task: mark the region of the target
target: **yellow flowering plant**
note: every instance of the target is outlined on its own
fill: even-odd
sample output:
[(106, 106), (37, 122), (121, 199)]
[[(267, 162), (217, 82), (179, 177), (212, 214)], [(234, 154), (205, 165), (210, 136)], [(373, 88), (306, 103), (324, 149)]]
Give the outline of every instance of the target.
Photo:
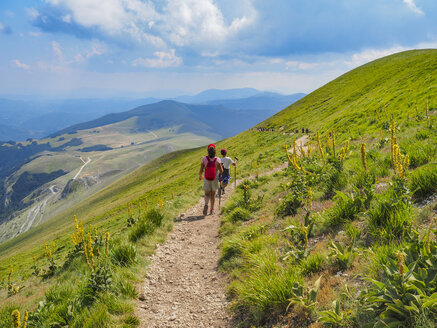
[(53, 275), (55, 272), (57, 268), (53, 255), (55, 252), (55, 242), (52, 242), (52, 249), (50, 249), (46, 242), (44, 242), (44, 246), (45, 254), (47, 258), (49, 265), (48, 269), (44, 274), (44, 276), (48, 277)]
[(325, 155), (321, 141), (320, 136), (318, 130), (316, 135), (317, 137), (317, 145), (321, 156), (323, 160), (324, 163), (325, 161)]
[(106, 290), (109, 288), (112, 281), (112, 274), (109, 265), (108, 257), (109, 255), (109, 245), (110, 235), (107, 231), (104, 236), (105, 236), (104, 253), (104, 260), (101, 259), (101, 253), (98, 245), (94, 245), (92, 235), (88, 234), (87, 242), (84, 245), (84, 254), (85, 260), (90, 270), (91, 274), (88, 287), (94, 293)]
[[(129, 203), (127, 207), (128, 207), (127, 225), (129, 227), (130, 227), (134, 225), (136, 221), (134, 217), (133, 216), (133, 204), (131, 203)], [(140, 207), (139, 210), (140, 212)]]
[(10, 271), (8, 277), (7, 288), (8, 292), (8, 296), (11, 296), (17, 294), (20, 290), (22, 288), (14, 284), (12, 279), (12, 275), (14, 271), (13, 266), (13, 264), (11, 264), (10, 267)]
[(83, 223), (79, 220), (78, 220), (76, 215), (74, 215), (75, 227), (75, 231), (72, 235), (72, 240), (74, 247), (75, 245), (75, 250), (76, 252), (81, 251), (83, 250), (84, 234), (84, 230)]
[(38, 262), (35, 256), (31, 257), (33, 258), (33, 266), (31, 267), (33, 271), (32, 273), (34, 276), (38, 276), (40, 273), (40, 269), (38, 265)]
[(18, 310), (14, 310), (11, 314), (14, 327), (15, 328), (26, 328), (28, 323), (28, 311), (25, 311), (24, 313), (23, 320), (21, 323), (20, 317), (20, 313)]

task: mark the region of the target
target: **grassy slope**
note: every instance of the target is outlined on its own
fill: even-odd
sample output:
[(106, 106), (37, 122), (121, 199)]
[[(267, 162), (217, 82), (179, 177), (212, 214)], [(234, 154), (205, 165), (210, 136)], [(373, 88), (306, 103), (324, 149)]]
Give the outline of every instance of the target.
[[(402, 52), (401, 53), (381, 59), (363, 66), (342, 76), (316, 91), (259, 125), (259, 127), (275, 127), (275, 132), (247, 131), (218, 143), (218, 148), (227, 147), (231, 156), (236, 155), (240, 158), (239, 175), (247, 175), (251, 168), (251, 163), (256, 160), (260, 170), (275, 166), (285, 160), (282, 147), (285, 142), (291, 142), (292, 137), (282, 132), (304, 127), (323, 132), (334, 127), (340, 139), (353, 138), (375, 134), (381, 129), (380, 122), (374, 120), (376, 110), (387, 104), (387, 111), (396, 119), (410, 109), (412, 101), (416, 100), (423, 110), (425, 97), (430, 97), (430, 108), (436, 108), (437, 77), (431, 73), (437, 70), (437, 50)], [(150, 204), (156, 204), (158, 198), (162, 196), (167, 202), (166, 207), (169, 214), (174, 215), (195, 203), (201, 194), (200, 184), (196, 178), (200, 157), (204, 155), (206, 149), (202, 148), (176, 152), (164, 156), (144, 166), (112, 185), (38, 227), (0, 246), (0, 275), (5, 276), (9, 263), (15, 263), (19, 274), (27, 277), (30, 272), (31, 255), (41, 255), (43, 240), (57, 240), (59, 258), (67, 253), (66, 246), (70, 247), (70, 234), (73, 228), (72, 215), (77, 214), (82, 220), (106, 227), (114, 235), (125, 228), (125, 215), (127, 203), (147, 199)], [(385, 115), (381, 109), (379, 116)], [(283, 131), (278, 129), (284, 125)]]
[(375, 121), (377, 109), (381, 118), (385, 115), (382, 109), (385, 105), (388, 113), (392, 113), (394, 117), (411, 110), (410, 117), (414, 115), (413, 101), (417, 101), (423, 111), (426, 99), (430, 98), (430, 108), (437, 107), (435, 100), (437, 93), (436, 77), (435, 72), (437, 68), (437, 50), (413, 50), (385, 57), (364, 65), (345, 74), (334, 80), (263, 122), (258, 126), (276, 128), (283, 126), (290, 131), (296, 128), (308, 127), (311, 131), (333, 129), (339, 133), (353, 133), (352, 137), (377, 132), (379, 128)]
[[(295, 282), (304, 287), (312, 287), (318, 277), (323, 276), (317, 304), (310, 307), (294, 305), (283, 320), (295, 327), (320, 327), (316, 320), (325, 310), (332, 310), (332, 302), (337, 299), (341, 304), (336, 327), (373, 327), (384, 307), (365, 312), (369, 302), (360, 298), (371, 284), (362, 278), (372, 278), (385, 282), (389, 280), (382, 270), (383, 265), (396, 266), (396, 253), (413, 245), (406, 237), (394, 233), (397, 220), (405, 219), (404, 231), (418, 230), (421, 236), (426, 235), (437, 210), (437, 201), (430, 198), (425, 205), (415, 206), (403, 213), (397, 208), (398, 219), (386, 222), (376, 230), (372, 223), (372, 216), (386, 219), (380, 206), (388, 200), (390, 206), (397, 206), (390, 193), (390, 185), (399, 186), (399, 175), (391, 169), (389, 123), (392, 118), (396, 123), (395, 135), (402, 153), (410, 157), (409, 172), (403, 181), (414, 191), (413, 178), (418, 177), (420, 172), (426, 172), (427, 197), (435, 195), (437, 182), (437, 79), (433, 74), (437, 69), (437, 50), (404, 52), (375, 61), (346, 74), (323, 87), (258, 126), (286, 132), (308, 126), (313, 131), (321, 131), (323, 149), (327, 143), (324, 132), (331, 129), (336, 132), (337, 154), (347, 138), (350, 142), (350, 152), (343, 163), (340, 175), (328, 196), (325, 192), (330, 183), (333, 165), (324, 162), (318, 155), (302, 160), (305, 169), (313, 173), (301, 179), (294, 169), (289, 169), (273, 176), (253, 183), (247, 182), (252, 195), (260, 209), (238, 213), (232, 209), (238, 204), (242, 204), (244, 198), (241, 189), (225, 207), (223, 223), (220, 232), (223, 237), (221, 267), (231, 278), (229, 289), (234, 311), (238, 315), (243, 327), (256, 325), (270, 326), (284, 315), (293, 295), (292, 287)], [(332, 198), (337, 190), (349, 195), (359, 188), (361, 193), (355, 194), (355, 200), (364, 195), (363, 179), (372, 175), (376, 177), (375, 194), (368, 209), (362, 205), (359, 209), (348, 207), (341, 198)], [(419, 305), (418, 313), (406, 316), (405, 327), (435, 327), (437, 317), (435, 312), (425, 310)], [(338, 266), (338, 257), (330, 254), (329, 243), (334, 239), (345, 247), (351, 245), (357, 257), (346, 267)], [(302, 238), (306, 211), (311, 211), (315, 224), (305, 255), (298, 255), (299, 243), (295, 238)], [(294, 196), (287, 198), (296, 189), (303, 202), (292, 216), (290, 212), (285, 215), (277, 212), (280, 204), (293, 204)], [(364, 172), (360, 154), (360, 143), (366, 143), (368, 175)], [(305, 205), (307, 185), (312, 187), (312, 206)], [(429, 103), (429, 120), (425, 114), (427, 99)], [(428, 286), (428, 296), (435, 292), (435, 287)], [(402, 310), (408, 304), (402, 296), (398, 296), (402, 301)], [(413, 271), (411, 262), (417, 260), (417, 256), (409, 259), (409, 268)], [(436, 245), (436, 229), (430, 243)], [(358, 233), (356, 241), (352, 241), (353, 232)], [(299, 189), (306, 182), (306, 187)], [(332, 155), (330, 161), (335, 162)]]

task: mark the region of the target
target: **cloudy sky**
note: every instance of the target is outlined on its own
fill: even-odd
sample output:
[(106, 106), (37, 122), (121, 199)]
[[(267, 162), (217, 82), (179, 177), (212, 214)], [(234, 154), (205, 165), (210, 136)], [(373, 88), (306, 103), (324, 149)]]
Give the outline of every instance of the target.
[(194, 93), (209, 88), (228, 88), (249, 87), (285, 93), (309, 92), (347, 71), (381, 56), (408, 49), (437, 47), (437, 1), (431, 0), (114, 0), (0, 0), (0, 94), (30, 94), (87, 96), (91, 94), (102, 95), (150, 95), (167, 96), (179, 93)]

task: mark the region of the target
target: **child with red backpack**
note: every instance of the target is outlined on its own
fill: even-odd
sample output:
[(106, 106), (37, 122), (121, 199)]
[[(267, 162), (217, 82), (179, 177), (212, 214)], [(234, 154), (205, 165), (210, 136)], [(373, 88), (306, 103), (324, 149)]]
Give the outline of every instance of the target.
[(199, 174), (199, 180), (202, 180), (203, 172), (205, 171), (204, 178), (205, 176), (204, 182), (203, 189), (205, 193), (204, 200), (205, 198), (205, 204), (203, 210), (203, 215), (206, 216), (208, 212), (208, 202), (210, 202), (211, 207), (210, 211), (210, 215), (214, 215), (215, 194), (218, 188), (218, 172), (222, 173), (223, 170), (220, 159), (216, 155), (216, 148), (214, 144), (210, 144), (207, 149), (208, 151), (208, 155), (202, 158), (201, 163)]

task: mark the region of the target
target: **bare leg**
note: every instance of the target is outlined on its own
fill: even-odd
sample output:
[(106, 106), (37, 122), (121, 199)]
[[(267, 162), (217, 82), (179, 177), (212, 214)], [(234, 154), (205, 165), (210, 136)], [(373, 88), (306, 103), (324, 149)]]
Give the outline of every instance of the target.
[(215, 193), (216, 193), (215, 191), (211, 191), (210, 194), (210, 198), (211, 208), (209, 209), (213, 210), (214, 209), (215, 199)]
[(205, 191), (204, 199), (205, 203), (205, 205), (207, 205), (210, 197), (210, 191)]

